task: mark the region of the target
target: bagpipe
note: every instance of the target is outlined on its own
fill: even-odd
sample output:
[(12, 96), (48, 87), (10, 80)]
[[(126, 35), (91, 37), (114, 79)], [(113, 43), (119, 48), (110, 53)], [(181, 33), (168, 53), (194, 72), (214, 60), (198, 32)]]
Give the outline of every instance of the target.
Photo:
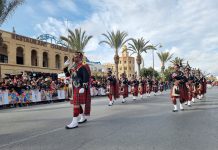
[(180, 90), (179, 86), (175, 85), (173, 85), (172, 90), (172, 96), (180, 96)]
[(174, 83), (172, 87), (172, 89), (171, 93), (172, 91), (171, 95), (174, 96), (180, 96), (180, 82), (182, 81), (178, 80), (176, 80), (175, 78)]
[[(129, 89), (128, 88), (128, 81), (125, 79), (121, 79), (119, 89), (120, 94), (123, 95), (125, 92), (125, 88)], [(128, 91), (128, 90), (127, 89), (127, 91)]]
[(142, 94), (144, 90), (144, 87), (142, 83), (140, 83), (138, 89), (138, 91)]

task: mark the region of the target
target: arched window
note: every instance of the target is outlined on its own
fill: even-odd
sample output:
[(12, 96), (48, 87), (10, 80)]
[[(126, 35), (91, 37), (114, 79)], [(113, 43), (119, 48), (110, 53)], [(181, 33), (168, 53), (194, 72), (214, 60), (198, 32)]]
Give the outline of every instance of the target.
[(8, 63), (8, 56), (7, 45), (5, 44), (4, 43), (2, 47), (0, 47), (0, 63)]
[(24, 65), (24, 51), (22, 47), (17, 47), (16, 52), (16, 63), (19, 64)]
[(31, 65), (33, 66), (37, 66), (38, 65), (37, 52), (36, 50), (32, 50), (31, 53)]
[(43, 67), (48, 67), (48, 53), (47, 52), (43, 52)]
[(64, 58), (64, 64), (68, 59), (68, 57), (66, 55)]
[(58, 69), (60, 69), (61, 68), (60, 63), (60, 55), (57, 54), (55, 57), (56, 67)]

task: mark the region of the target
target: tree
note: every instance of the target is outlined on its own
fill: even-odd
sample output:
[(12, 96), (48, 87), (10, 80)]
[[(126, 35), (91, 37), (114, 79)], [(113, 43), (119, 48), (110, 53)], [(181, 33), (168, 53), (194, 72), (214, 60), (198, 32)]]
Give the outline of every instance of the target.
[(0, 26), (6, 21), (9, 16), (13, 13), (16, 8), (24, 2), (24, 0), (0, 0)]
[(148, 49), (156, 50), (156, 48), (152, 45), (146, 45), (150, 42), (148, 40), (146, 43), (143, 37), (139, 39), (131, 39), (132, 43), (129, 43), (129, 47), (128, 50), (132, 52), (131, 56), (133, 54), (137, 54), (136, 59), (136, 60), (138, 67), (138, 76), (140, 76), (140, 66), (142, 62), (142, 58), (141, 54), (144, 52), (146, 53)]
[(131, 39), (126, 39), (128, 35), (126, 32), (118, 30), (119, 31), (113, 32), (115, 31), (109, 32), (106, 33), (108, 34), (102, 34), (105, 38), (106, 39), (102, 41), (98, 44), (100, 44), (104, 43), (108, 45), (115, 50), (114, 60), (115, 66), (116, 77), (118, 80), (118, 71), (119, 57), (118, 53), (120, 48), (128, 41)]
[(161, 62), (161, 72), (163, 73), (165, 69), (165, 63), (171, 59), (173, 55), (173, 54), (168, 53), (170, 52), (160, 52), (162, 53), (157, 53), (158, 56)]
[(169, 62), (171, 62), (171, 63), (180, 65), (181, 67), (183, 65), (184, 59), (177, 57), (173, 60)]
[(154, 71), (152, 67), (148, 67), (150, 68), (142, 68), (140, 71), (140, 76), (145, 77), (153, 77), (153, 73), (154, 73), (154, 77), (157, 78), (159, 77), (159, 73), (155, 70)]
[(86, 35), (86, 31), (82, 31), (81, 28), (80, 29), (76, 29), (73, 31), (69, 29), (68, 30), (69, 34), (68, 37), (62, 36), (59, 38), (66, 42), (71, 50), (71, 52), (82, 52), (83, 54), (85, 46), (87, 45), (89, 41), (92, 37), (93, 36), (88, 36)]

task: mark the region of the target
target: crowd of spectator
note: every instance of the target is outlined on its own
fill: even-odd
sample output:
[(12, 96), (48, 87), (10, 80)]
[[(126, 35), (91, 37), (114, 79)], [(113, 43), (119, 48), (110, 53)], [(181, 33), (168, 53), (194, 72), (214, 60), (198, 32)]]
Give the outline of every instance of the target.
[[(0, 105), (4, 105), (4, 100), (8, 97), (7, 103), (10, 105), (15, 106), (19, 106), (28, 105), (32, 102), (52, 101), (55, 100), (62, 99), (66, 100), (69, 99), (70, 95), (70, 91), (69, 89), (71, 85), (69, 85), (69, 80), (65, 78), (58, 78), (58, 74), (52, 73), (29, 72), (28, 72), (23, 72), (21, 73), (16, 75), (10, 74), (6, 74), (6, 76), (0, 83)], [(96, 80), (95, 77), (92, 77), (91, 86), (91, 96), (105, 95), (106, 83), (106, 78), (103, 77), (103, 78)], [(7, 96), (3, 95), (7, 94)]]
[[(6, 74), (6, 77), (0, 83), (0, 88), (1, 96), (3, 92), (7, 92), (9, 99), (10, 104), (19, 104), (19, 105), (23, 104), (27, 104), (31, 102), (32, 101), (40, 101), (51, 100), (58, 96), (58, 90), (66, 90), (68, 86), (68, 84), (62, 79), (58, 79), (58, 75), (56, 74), (45, 73), (33, 72), (23, 72), (20, 74), (15, 75), (11, 74)], [(2, 99), (1, 97), (0, 100)]]

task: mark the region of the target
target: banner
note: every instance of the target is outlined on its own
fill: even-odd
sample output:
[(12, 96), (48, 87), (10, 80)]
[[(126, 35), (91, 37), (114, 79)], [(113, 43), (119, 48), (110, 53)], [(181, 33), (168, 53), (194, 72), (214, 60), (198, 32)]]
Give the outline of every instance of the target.
[[(9, 92), (8, 90), (4, 91), (1, 91), (0, 89), (0, 106), (10, 104), (23, 103), (47, 101), (49, 101), (61, 99), (67, 99), (69, 96), (70, 89), (53, 91), (48, 91), (42, 90), (44, 91), (40, 91), (37, 89), (33, 89), (35, 90), (30, 90), (22, 91), (24, 92), (20, 95), (18, 95), (16, 91)], [(91, 96), (101, 95), (105, 95), (105, 89), (103, 88), (95, 89), (97, 88), (93, 87), (91, 89)]]
[(8, 91), (4, 91), (6, 92), (3, 92), (4, 105), (10, 104), (9, 103)]
[(0, 105), (3, 105), (4, 103), (4, 95), (2, 91), (0, 91)]

